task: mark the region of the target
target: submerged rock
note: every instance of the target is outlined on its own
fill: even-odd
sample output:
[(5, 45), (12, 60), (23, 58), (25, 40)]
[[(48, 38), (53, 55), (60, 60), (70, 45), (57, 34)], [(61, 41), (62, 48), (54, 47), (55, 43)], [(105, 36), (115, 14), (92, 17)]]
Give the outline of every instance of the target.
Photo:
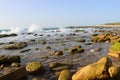
[[(119, 69), (115, 67), (116, 68), (112, 68), (113, 65), (110, 59), (111, 58), (105, 57), (102, 58), (98, 61), (95, 63), (88, 65), (84, 67), (78, 71), (72, 76), (72, 80), (101, 80), (112, 79), (110, 78), (114, 79), (114, 76), (118, 76), (119, 74)], [(119, 80), (118, 78), (117, 80)]]
[(5, 45), (3, 48), (6, 49), (21, 49), (27, 46), (27, 43), (25, 42), (17, 42), (19, 43)]
[(42, 44), (46, 44), (46, 41), (44, 40), (40, 40), (39, 43)]
[(50, 66), (50, 70), (53, 71), (60, 71), (65, 69), (69, 69), (71, 65), (70, 64), (62, 63), (55, 62), (51, 62), (49, 68)]

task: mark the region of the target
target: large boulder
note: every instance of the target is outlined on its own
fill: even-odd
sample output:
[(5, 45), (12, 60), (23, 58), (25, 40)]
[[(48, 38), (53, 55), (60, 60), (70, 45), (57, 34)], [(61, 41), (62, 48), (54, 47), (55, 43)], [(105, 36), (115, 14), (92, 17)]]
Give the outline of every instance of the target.
[(40, 62), (31, 62), (27, 63), (26, 67), (26, 71), (30, 74), (40, 74), (45, 72), (45, 70), (43, 66)]
[(113, 57), (120, 58), (120, 42), (118, 42), (114, 43), (114, 44), (110, 46), (108, 55), (112, 56)]
[(106, 57), (101, 58), (98, 62), (97, 60), (97, 62), (86, 66), (81, 69), (72, 76), (72, 80), (105, 80), (111, 78), (113, 78), (113, 76), (117, 76), (119, 73), (119, 69), (115, 67), (116, 68), (110, 68), (113, 66), (111, 61), (110, 58)]

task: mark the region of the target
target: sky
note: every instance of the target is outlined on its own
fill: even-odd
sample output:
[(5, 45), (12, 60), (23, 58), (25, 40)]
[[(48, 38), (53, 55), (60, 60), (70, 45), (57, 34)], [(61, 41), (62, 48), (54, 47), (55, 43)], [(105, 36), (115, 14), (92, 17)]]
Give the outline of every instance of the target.
[(63, 27), (70, 26), (89, 25), (93, 25), (102, 24), (110, 22), (120, 22), (120, 9), (119, 11), (120, 5), (120, 0), (0, 0), (0, 28), (11, 27), (26, 27), (31, 25), (32, 24), (38, 25), (46, 27), (52, 27), (50, 26), (58, 27), (62, 26)]

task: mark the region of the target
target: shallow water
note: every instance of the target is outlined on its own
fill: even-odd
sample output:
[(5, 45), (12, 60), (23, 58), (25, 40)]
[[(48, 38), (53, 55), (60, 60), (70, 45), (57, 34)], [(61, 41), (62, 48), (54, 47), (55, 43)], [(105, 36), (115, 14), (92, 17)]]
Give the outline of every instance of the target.
[[(69, 63), (73, 65), (72, 68), (69, 69), (73, 72), (74, 72), (80, 67), (82, 67), (91, 63), (95, 62), (99, 59), (104, 56), (107, 56), (109, 46), (112, 44), (108, 43), (95, 43), (91, 42), (91, 35), (99, 32), (95, 32), (95, 30), (101, 30), (114, 31), (117, 29), (115, 28), (85, 28), (85, 31), (81, 32), (75, 32), (73, 31), (78, 30), (82, 28), (76, 28), (67, 33), (60, 33), (50, 34), (52, 33), (43, 34), (43, 36), (39, 36), (41, 35), (39, 34), (35, 36), (34, 34), (27, 35), (29, 34), (20, 35), (15, 37), (10, 37), (2, 38), (0, 39), (0, 43), (6, 43), (2, 45), (0, 45), (0, 54), (18, 55), (20, 55), (22, 59), (21, 61), (22, 65), (24, 65), (28, 62), (33, 61), (40, 61), (42, 63), (46, 70), (46, 73), (44, 75), (34, 76), (28, 76), (27, 79), (30, 80), (34, 77), (37, 77), (41, 79), (44, 78), (46, 80), (57, 80), (58, 76), (57, 76), (53, 73), (49, 71), (49, 66), (50, 62), (64, 62)], [(6, 50), (2, 49), (2, 47), (10, 42), (21, 42), (19, 41), (27, 42), (28, 44), (28, 46), (23, 49), (17, 50)], [(67, 49), (75, 45), (81, 45), (85, 50), (85, 52), (81, 54), (72, 55), (68, 54), (66, 50), (64, 49)], [(57, 56), (48, 54), (48, 52), (54, 51), (56, 50), (62, 50), (64, 54), (63, 56)], [(47, 44), (43, 45), (44, 44), (39, 44), (38, 41), (42, 39), (45, 39), (47, 42)], [(79, 38), (83, 38), (87, 41), (85, 42), (76, 42), (75, 40)], [(120, 62), (117, 60), (112, 59), (115, 65), (120, 66)], [(98, 49), (96, 48), (100, 48), (102, 49), (98, 52), (92, 52), (89, 50)], [(32, 50), (22, 53), (20, 53), (21, 50), (25, 50), (26, 49), (30, 49)], [(45, 48), (43, 48), (47, 46), (49, 46), (52, 48), (47, 50)], [(93, 43), (90, 45), (85, 45), (85, 43)], [(31, 41), (31, 39), (34, 40), (36, 41)], [(37, 48), (38, 50), (35, 49)], [(83, 29), (84, 31), (84, 28)], [(73, 35), (74, 34), (76, 35)]]

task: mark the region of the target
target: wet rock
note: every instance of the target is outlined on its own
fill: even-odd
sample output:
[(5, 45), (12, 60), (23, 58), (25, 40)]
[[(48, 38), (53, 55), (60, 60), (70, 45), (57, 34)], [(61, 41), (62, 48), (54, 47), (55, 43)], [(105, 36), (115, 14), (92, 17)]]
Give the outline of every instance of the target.
[(107, 57), (104, 57), (102, 58), (95, 63), (88, 65), (84, 67), (78, 71), (72, 76), (72, 80), (100, 80), (113, 79), (114, 80), (114, 77), (111, 76), (115, 75), (113, 76), (118, 76), (119, 75), (118, 71), (119, 73), (119, 69), (112, 64), (111, 59)]
[(66, 51), (70, 54), (83, 53), (84, 52), (84, 48), (83, 50), (82, 46), (78, 45), (76, 45)]
[(75, 40), (78, 42), (85, 42), (86, 40), (82, 38), (80, 39)]
[(62, 70), (58, 79), (59, 80), (72, 80), (72, 76), (70, 71), (68, 70)]
[(98, 52), (102, 49), (101, 48), (98, 48), (90, 50), (90, 52)]
[(40, 62), (31, 62), (27, 63), (26, 67), (26, 71), (30, 74), (41, 74), (45, 72), (45, 70), (43, 66)]
[(12, 36), (17, 36), (17, 34), (13, 33), (9, 34), (0, 34), (0, 38), (7, 37), (12, 37), (10, 36), (14, 37)]
[(14, 56), (10, 55), (1, 55), (0, 58), (0, 64), (9, 64), (15, 62), (19, 62), (17, 63), (21, 62), (21, 60), (20, 56), (16, 56), (12, 55)]
[(61, 66), (51, 69), (54, 71), (60, 71), (65, 69), (69, 69), (71, 67), (67, 65), (65, 66)]
[(20, 64), (16, 62), (14, 62), (10, 65), (13, 67), (20, 67)]
[(94, 43), (92, 43), (85, 43), (85, 45), (90, 45)]
[(63, 51), (58, 50), (53, 53), (57, 56), (59, 56), (63, 55)]
[(51, 47), (49, 46), (45, 46), (44, 49), (49, 49), (50, 51)]
[(111, 66), (108, 70), (110, 75), (110, 77), (115, 77), (120, 76), (120, 67), (115, 66)]
[(24, 49), (26, 50), (21, 50), (20, 53), (22, 53), (32, 50), (30, 49)]
[(51, 62), (50, 65), (50, 70), (53, 71), (60, 71), (65, 69), (69, 69), (71, 65), (70, 64), (62, 63), (55, 62)]
[(109, 47), (109, 51), (108, 55), (109, 55), (116, 58), (120, 58), (120, 42), (116, 42), (118, 43), (115, 43)]
[(40, 40), (39, 43), (42, 44), (46, 44), (46, 41), (44, 40)]
[[(7, 70), (6, 71), (8, 71), (8, 72), (4, 72), (4, 75), (0, 76), (0, 80), (19, 80), (27, 76), (27, 73), (24, 67), (21, 67), (13, 70), (11, 69), (11, 70), (9, 68), (6, 68)], [(10, 71), (10, 72), (9, 72)]]
[(106, 43), (112, 42), (112, 43), (116, 42), (119, 38), (119, 36), (114, 35), (110, 33), (105, 33), (107, 34), (101, 34), (94, 36), (92, 36), (92, 41), (95, 42), (108, 42)]
[(17, 42), (19, 43), (5, 45), (3, 48), (6, 49), (21, 49), (27, 46), (27, 43), (25, 42)]

